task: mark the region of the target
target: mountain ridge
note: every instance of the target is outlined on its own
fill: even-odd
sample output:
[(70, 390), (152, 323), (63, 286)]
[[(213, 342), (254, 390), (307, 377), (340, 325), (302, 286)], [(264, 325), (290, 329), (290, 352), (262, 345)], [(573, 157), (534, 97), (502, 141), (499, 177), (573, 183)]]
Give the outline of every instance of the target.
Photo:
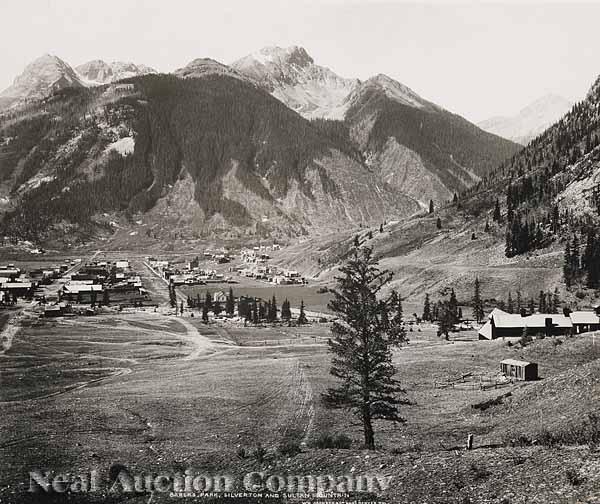
[(559, 119), (572, 107), (573, 103), (566, 99), (558, 95), (548, 94), (537, 99), (521, 109), (516, 115), (510, 116), (500, 116), (491, 118), (477, 123), (478, 126), (485, 130), (521, 144), (525, 145), (535, 137), (541, 133)]

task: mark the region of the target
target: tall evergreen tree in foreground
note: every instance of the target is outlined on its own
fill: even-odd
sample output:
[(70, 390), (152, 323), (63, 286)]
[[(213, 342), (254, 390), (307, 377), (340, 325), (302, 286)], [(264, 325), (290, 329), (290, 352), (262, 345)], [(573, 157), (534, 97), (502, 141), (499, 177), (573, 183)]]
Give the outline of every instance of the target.
[(403, 396), (404, 392), (395, 376), (396, 370), (392, 362), (392, 348), (406, 341), (406, 333), (402, 325), (400, 297), (394, 291), (386, 297), (378, 298), (384, 286), (390, 282), (393, 273), (380, 270), (370, 248), (364, 248), (355, 251), (346, 265), (339, 269), (343, 277), (337, 277), (338, 287), (331, 291), (334, 296), (328, 307), (340, 317), (332, 326), (332, 337), (329, 341), (329, 350), (333, 354), (331, 374), (341, 381), (338, 387), (330, 389), (322, 396), (327, 407), (348, 409), (362, 421), (366, 449), (375, 449), (373, 420), (382, 419), (399, 422), (403, 421), (399, 413), (399, 405), (407, 403)]

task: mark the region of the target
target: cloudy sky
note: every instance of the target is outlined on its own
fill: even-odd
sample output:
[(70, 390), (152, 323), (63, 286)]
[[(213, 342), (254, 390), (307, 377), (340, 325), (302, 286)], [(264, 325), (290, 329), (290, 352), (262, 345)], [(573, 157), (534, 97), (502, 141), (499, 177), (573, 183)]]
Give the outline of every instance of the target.
[(55, 54), (74, 66), (91, 59), (124, 60), (148, 64), (161, 71), (171, 71), (198, 57), (208, 56), (227, 63), (267, 45), (303, 45), (318, 63), (329, 67), (340, 75), (364, 79), (374, 74), (384, 73), (402, 82), (423, 96), (476, 122), (494, 115), (513, 114), (530, 102), (548, 93), (559, 94), (570, 99), (581, 99), (600, 72), (600, 2), (574, 3), (524, 3), (513, 1), (502, 3), (455, 3), (444, 1), (424, 3), (384, 0), (239, 0), (202, 1), (198, 0), (106, 0), (91, 2), (79, 0), (13, 0), (0, 2), (0, 69), (0, 89), (7, 87), (28, 62), (45, 53)]

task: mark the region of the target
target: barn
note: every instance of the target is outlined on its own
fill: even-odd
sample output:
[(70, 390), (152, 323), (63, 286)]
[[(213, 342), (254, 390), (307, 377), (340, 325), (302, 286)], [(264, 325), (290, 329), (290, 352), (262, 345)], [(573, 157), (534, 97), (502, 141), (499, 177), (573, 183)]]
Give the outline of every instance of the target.
[(479, 331), (479, 339), (486, 339), (490, 340), (499, 338), (510, 337), (521, 337), (526, 331), (528, 335), (534, 336), (538, 335), (551, 336), (564, 335), (572, 333), (573, 329), (573, 324), (570, 318), (562, 314), (535, 314), (527, 316), (523, 316), (519, 314), (511, 314), (496, 308), (488, 316), (489, 319)]

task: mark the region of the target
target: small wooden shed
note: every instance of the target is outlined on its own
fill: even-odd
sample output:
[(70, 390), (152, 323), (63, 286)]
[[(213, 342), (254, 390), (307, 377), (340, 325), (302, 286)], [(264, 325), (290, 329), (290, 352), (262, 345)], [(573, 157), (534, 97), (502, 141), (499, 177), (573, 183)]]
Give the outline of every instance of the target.
[(501, 361), (501, 371), (506, 377), (524, 381), (536, 380), (538, 377), (538, 368), (537, 363), (533, 363), (529, 362), (512, 359), (508, 359)]

